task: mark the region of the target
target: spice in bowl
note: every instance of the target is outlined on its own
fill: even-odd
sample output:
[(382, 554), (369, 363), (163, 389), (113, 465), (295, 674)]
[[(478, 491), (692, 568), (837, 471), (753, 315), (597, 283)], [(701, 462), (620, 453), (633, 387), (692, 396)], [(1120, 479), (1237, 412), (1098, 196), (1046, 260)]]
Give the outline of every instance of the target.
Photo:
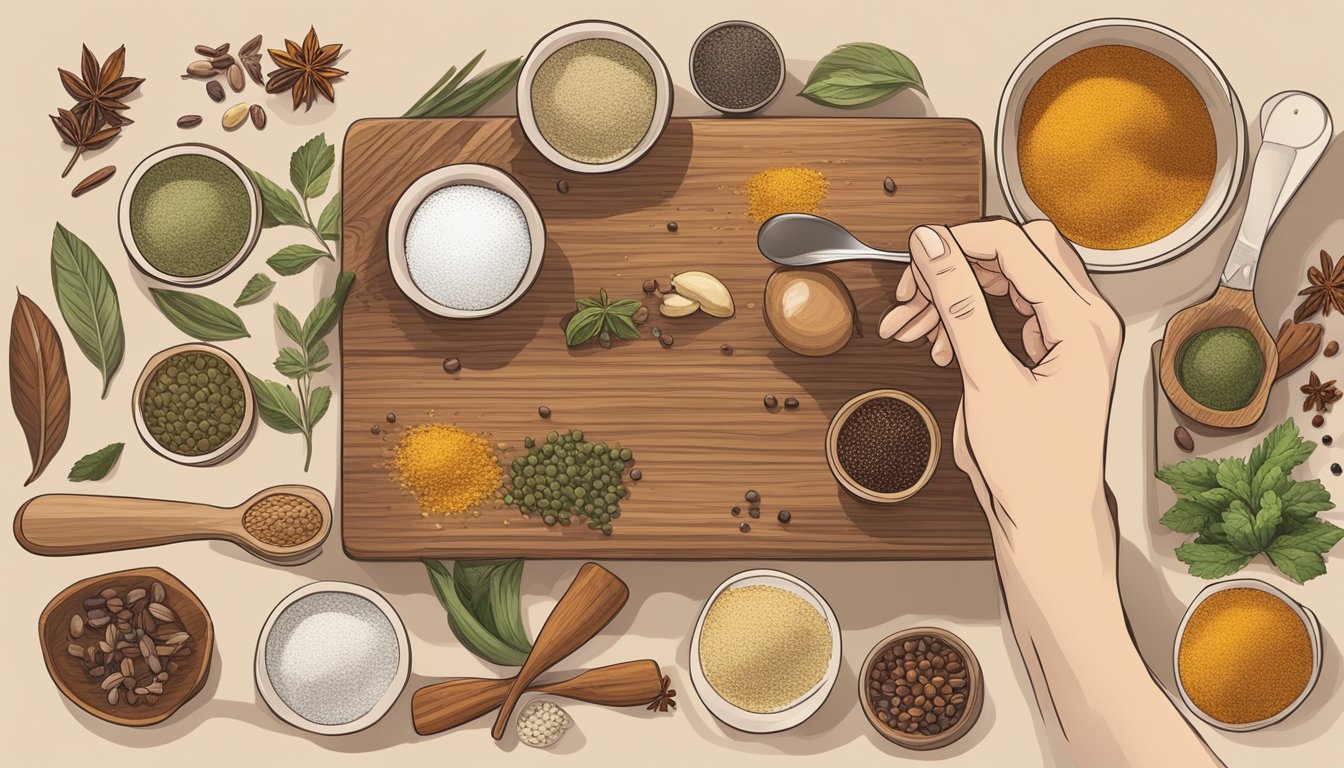
[(316, 506), (306, 499), (292, 494), (278, 493), (260, 499), (245, 511), (243, 521), (244, 530), (266, 544), (279, 547), (290, 547), (302, 544), (312, 539), (322, 528), (322, 515)]
[(915, 493), (927, 482), (937, 461), (937, 430), (932, 416), (920, 402), (907, 394), (894, 390), (877, 390), (854, 398), (836, 413), (828, 437), (828, 457), (833, 471), (847, 489), (866, 499), (876, 501), (898, 501)]
[(1190, 397), (1205, 407), (1221, 411), (1235, 411), (1249, 404), (1258, 388), (1264, 371), (1264, 363), (1258, 342), (1250, 332), (1241, 327), (1219, 327), (1202, 331), (1186, 341), (1178, 352), (1176, 363), (1176, 373), (1181, 386)]
[(156, 444), (171, 454), (186, 457), (198, 457), (212, 454), (234, 438), (244, 426), (248, 395), (245, 386), (229, 361), (217, 354), (195, 347), (171, 355), (156, 366), (144, 381), (140, 406), (146, 431)]
[(581, 163), (599, 165), (614, 162), (626, 156), (639, 145), (651, 128), (657, 99), (657, 87), (652, 68), (641, 54), (622, 42), (604, 38), (591, 38), (574, 42), (555, 51), (542, 62), (531, 84), (530, 99), (538, 130), (548, 145), (567, 158)]
[(890, 741), (916, 749), (928, 749), (945, 746), (965, 734), (979, 716), (982, 700), (977, 662), (964, 642), (947, 631), (931, 628), (916, 628), (888, 637), (871, 652), (864, 666), (860, 687), (863, 708), (870, 722)]
[(129, 234), (139, 255), (154, 269), (168, 277), (195, 278), (213, 274), (227, 265), (243, 252), (253, 231), (252, 196), (237, 172), (219, 159), (205, 154), (172, 154), (156, 162), (140, 175), (130, 194)]
[(777, 95), (783, 83), (784, 57), (778, 44), (768, 32), (757, 25), (742, 21), (731, 21), (716, 25), (703, 32), (693, 46), (691, 56), (692, 84), (697, 93), (712, 107), (727, 114), (742, 114), (760, 109)]
[(431, 300), (443, 306), (462, 311), (478, 311), (498, 306), (512, 295), (525, 275), (531, 259), (532, 239), (526, 216), (517, 202), (508, 195), (484, 186), (461, 184), (444, 187), (430, 194), (422, 201), (411, 216), (405, 237), (406, 266), (416, 287)]
[(1183, 624), (1178, 640), (1176, 654), (1177, 678), (1182, 692), (1200, 715), (1214, 725), (1235, 730), (1247, 730), (1236, 726), (1259, 727), (1287, 715), (1305, 696), (1319, 668), (1318, 646), (1304, 618), (1279, 594), (1263, 588), (1216, 586), (1199, 598)]

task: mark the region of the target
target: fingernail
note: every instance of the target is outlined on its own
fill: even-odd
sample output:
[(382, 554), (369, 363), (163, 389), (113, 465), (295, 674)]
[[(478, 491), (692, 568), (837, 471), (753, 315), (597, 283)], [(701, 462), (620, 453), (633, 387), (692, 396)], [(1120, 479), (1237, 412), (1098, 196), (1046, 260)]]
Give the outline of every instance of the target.
[(914, 230), (913, 235), (925, 252), (928, 260), (935, 260), (945, 255), (947, 251), (944, 242), (936, 232), (928, 227), (920, 226)]

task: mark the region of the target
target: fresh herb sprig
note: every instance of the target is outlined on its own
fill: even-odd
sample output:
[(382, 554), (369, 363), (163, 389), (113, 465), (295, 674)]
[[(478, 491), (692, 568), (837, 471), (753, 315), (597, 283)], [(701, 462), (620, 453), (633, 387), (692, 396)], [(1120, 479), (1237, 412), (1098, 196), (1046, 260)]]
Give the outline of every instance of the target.
[(504, 666), (522, 666), (533, 648), (523, 628), (520, 605), (523, 559), (505, 561), (455, 562), (451, 571), (437, 560), (422, 560), (428, 572), (432, 588), (446, 612), (450, 628), (461, 644), (475, 655), (492, 663)]
[(261, 418), (268, 426), (282, 433), (303, 435), (305, 442), (304, 472), (308, 471), (311, 462), (313, 429), (326, 413), (332, 398), (332, 389), (327, 384), (313, 388), (313, 376), (330, 368), (328, 344), (323, 340), (335, 327), (354, 278), (353, 272), (340, 272), (332, 295), (319, 300), (301, 324), (291, 311), (277, 303), (275, 307), (276, 319), (285, 335), (299, 346), (281, 348), (274, 365), (279, 373), (296, 383), (293, 387), (249, 374)]
[[(324, 257), (339, 263), (341, 232), (341, 194), (337, 190), (316, 219), (312, 215), (309, 202), (326, 194), (335, 164), (335, 147), (327, 142), (324, 133), (315, 136), (291, 154), (289, 175), (293, 190), (286, 189), (250, 167), (248, 172), (260, 190), (263, 201), (262, 228), (271, 228), (284, 225), (304, 227), (312, 233), (321, 248), (306, 244), (291, 244), (281, 249), (267, 260), (267, 264), (280, 275), (288, 276), (300, 273)], [(334, 249), (328, 242), (337, 244)]]
[(485, 54), (484, 49), (459, 70), (453, 66), (402, 116), (407, 117), (455, 117), (471, 115), (516, 83), (522, 66), (522, 58), (516, 58), (498, 65), (463, 83)]
[(597, 298), (583, 298), (576, 301), (576, 312), (567, 323), (565, 331), (567, 345), (571, 347), (579, 346), (596, 336), (603, 347), (609, 347), (613, 336), (623, 340), (633, 340), (641, 337), (633, 316), (643, 305), (638, 299), (624, 299), (611, 302), (605, 289), (601, 289)]
[(1290, 477), (1293, 469), (1307, 460), (1317, 445), (1301, 438), (1295, 422), (1291, 418), (1272, 430), (1262, 443), (1253, 450), (1248, 459), (1229, 458), (1218, 461), (1201, 458), (1164, 466), (1155, 475), (1171, 487), (1179, 499), (1161, 518), (1162, 525), (1176, 532), (1197, 534), (1197, 538), (1176, 548), (1176, 556), (1189, 566), (1189, 573), (1208, 579), (1221, 578), (1240, 570), (1262, 552), (1287, 576), (1299, 584), (1326, 573), (1323, 555), (1344, 537), (1344, 529), (1315, 516), (1335, 507), (1320, 480), (1296, 481)]

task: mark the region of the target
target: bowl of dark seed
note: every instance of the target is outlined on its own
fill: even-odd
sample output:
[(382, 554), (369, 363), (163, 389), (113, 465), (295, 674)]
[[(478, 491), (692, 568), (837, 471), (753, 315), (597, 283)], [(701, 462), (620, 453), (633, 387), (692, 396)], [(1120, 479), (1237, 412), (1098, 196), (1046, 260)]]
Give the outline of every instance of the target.
[(892, 635), (880, 642), (867, 657), (859, 684), (859, 695), (864, 713), (875, 729), (890, 741), (910, 749), (927, 750), (943, 747), (961, 738), (972, 728), (980, 713), (984, 697), (980, 667), (972, 651), (959, 637), (945, 630), (929, 627), (915, 627)]
[(695, 91), (709, 106), (727, 115), (745, 115), (763, 108), (779, 94), (785, 80), (785, 59), (781, 48), (773, 36), (761, 26), (745, 21), (726, 21), (711, 26), (700, 35), (692, 46), (690, 57), (691, 82)]
[(133, 415), (140, 437), (155, 452), (175, 462), (188, 465), (209, 466), (223, 461), (240, 449), (252, 431), (256, 412), (254, 396), (245, 371), (235, 358), (218, 347), (201, 343), (188, 343), (166, 349), (153, 356), (146, 364), (133, 390)]
[(52, 599), (40, 616), (38, 628), (47, 670), (61, 692), (83, 710), (110, 723), (126, 726), (148, 726), (167, 719), (200, 691), (206, 681), (213, 651), (213, 624), (204, 606), (190, 589), (170, 574), (158, 568), (144, 568), (105, 574), (77, 582)]
[(902, 501), (914, 495), (927, 484), (935, 472), (940, 456), (940, 431), (934, 416), (922, 402), (907, 393), (893, 389), (879, 389), (860, 394), (844, 404), (831, 419), (826, 438), (826, 453), (828, 464), (838, 483), (850, 494), (862, 500), (879, 503), (892, 503)]

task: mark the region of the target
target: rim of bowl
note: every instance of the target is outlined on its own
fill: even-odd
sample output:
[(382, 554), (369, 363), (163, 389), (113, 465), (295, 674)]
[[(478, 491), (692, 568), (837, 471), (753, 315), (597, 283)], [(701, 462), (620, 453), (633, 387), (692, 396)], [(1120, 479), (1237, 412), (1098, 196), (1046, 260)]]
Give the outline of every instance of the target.
[[(392, 707), (403, 691), (409, 676), (411, 648), (404, 625), (398, 613), (380, 593), (357, 584), (339, 581), (316, 581), (301, 587), (291, 592), (276, 605), (268, 616), (258, 637), (254, 665), (255, 684), (263, 700), (276, 716), (293, 726), (309, 732), (325, 735), (340, 735), (353, 733), (366, 729), (381, 720)], [(311, 595), (328, 592), (348, 594), (366, 599), (380, 610), (392, 628), (397, 640), (399, 656), (397, 670), (383, 695), (366, 714), (348, 723), (329, 725), (314, 723), (304, 718), (286, 704), (270, 682), (266, 669), (266, 645), (275, 623), (288, 607)]]
[[(749, 733), (774, 733), (794, 728), (806, 721), (822, 707), (834, 688), (843, 655), (843, 642), (838, 620), (827, 601), (809, 584), (793, 575), (773, 569), (754, 569), (739, 572), (727, 578), (710, 594), (698, 616), (691, 637), (689, 667), (692, 686), (700, 700), (718, 721), (734, 729)], [(750, 712), (731, 703), (718, 694), (705, 676), (700, 660), (700, 638), (704, 622), (710, 608), (723, 592), (731, 588), (758, 584), (782, 588), (806, 600), (827, 622), (831, 643), (831, 656), (822, 679), (806, 693), (782, 709), (767, 713)]]
[[(1189, 710), (1206, 723), (1222, 730), (1236, 732), (1247, 732), (1261, 729), (1284, 720), (1299, 707), (1316, 687), (1322, 667), (1323, 645), (1321, 628), (1315, 614), (1305, 606), (1269, 583), (1254, 578), (1243, 578), (1217, 582), (1204, 587), (1190, 603), (1178, 627), (1173, 645), (1172, 662), (1178, 695)], [(1309, 637), (1312, 651), (1312, 671), (1302, 692), (1284, 709), (1268, 718), (1258, 721), (1241, 724), (1232, 724), (1223, 722), (1206, 713), (1193, 702), (1186, 692), (1181, 676), (1179, 658), (1180, 648), (1188, 624), (1196, 609), (1209, 597), (1218, 592), (1237, 588), (1258, 590), (1278, 598), (1291, 608), (1303, 623)]]
[[(455, 319), (473, 319), (491, 316), (506, 309), (519, 300), (531, 287), (537, 277), (543, 261), (546, 237), (544, 220), (533, 199), (517, 179), (507, 172), (494, 166), (470, 163), (443, 166), (421, 175), (408, 186), (394, 206), (389, 220), (387, 249), (390, 268), (397, 286), (405, 296), (422, 309), (440, 317)], [(528, 265), (514, 290), (499, 304), (479, 310), (463, 310), (439, 304), (421, 290), (412, 277), (406, 260), (405, 237), (411, 220), (421, 204), (429, 195), (447, 187), (460, 185), (483, 186), (506, 195), (521, 209), (528, 227), (531, 244)]]
[[(902, 390), (883, 388), (868, 391), (855, 396), (840, 407), (830, 421), (825, 438), (825, 450), (828, 466), (837, 482), (849, 493), (862, 500), (878, 503), (896, 503), (912, 497), (926, 486), (936, 472), (941, 452), (941, 433), (936, 419), (926, 405), (917, 398)], [(893, 493), (882, 493), (866, 488), (851, 477), (841, 464), (838, 455), (838, 439), (842, 426), (857, 408), (866, 402), (882, 397), (888, 397), (902, 401), (914, 408), (922, 417), (930, 434), (930, 450), (926, 467), (918, 480), (909, 488)]]
[[(599, 174), (615, 172), (634, 164), (650, 151), (664, 132), (672, 114), (673, 92), (669, 71), (657, 50), (643, 37), (631, 29), (614, 22), (599, 20), (583, 20), (560, 26), (541, 38), (528, 53), (520, 72), (516, 93), (518, 121), (528, 142), (547, 160), (565, 170), (585, 174)], [(606, 39), (625, 44), (641, 56), (651, 68), (655, 86), (655, 102), (650, 126), (640, 141), (631, 151), (616, 160), (599, 164), (584, 163), (565, 156), (548, 143), (537, 125), (531, 102), (531, 88), (538, 70), (551, 55), (567, 45), (589, 39)]]
[[(1245, 174), (1248, 148), (1247, 125), (1240, 101), (1221, 69), (1204, 51), (1187, 38), (1168, 27), (1142, 20), (1117, 17), (1090, 20), (1065, 28), (1035, 46), (1017, 65), (1004, 87), (997, 112), (995, 134), (997, 176), (1008, 207), (1016, 221), (1049, 218), (1028, 196), (1017, 163), (1018, 128), (1027, 96), (1043, 73), (1069, 55), (1099, 45), (1126, 45), (1153, 54), (1175, 67), (1199, 93), (1213, 123), (1216, 143), (1214, 176), (1205, 199), (1190, 218), (1170, 233), (1150, 243), (1125, 249), (1103, 250), (1072, 243), (1090, 272), (1128, 272), (1152, 267), (1183, 255), (1204, 241), (1225, 218), (1235, 199)], [(1099, 36), (1075, 48), (1065, 44), (1080, 35)], [(1201, 64), (1195, 69), (1179, 58), (1181, 51)], [(1154, 35), (1159, 44), (1137, 39), (1134, 30), (1143, 30), (1136, 35)], [(1028, 71), (1038, 73), (1028, 82)], [(1232, 147), (1224, 142), (1230, 132)], [(1103, 36), (1108, 30), (1114, 33), (1110, 38)]]
[[(946, 746), (962, 738), (974, 727), (981, 713), (985, 697), (983, 677), (978, 659), (969, 645), (959, 636), (945, 628), (930, 626), (917, 626), (893, 633), (875, 645), (864, 660), (858, 684), (860, 704), (867, 720), (879, 733), (892, 742), (911, 749), (920, 750), (931, 750)], [(960, 719), (947, 730), (932, 736), (903, 733), (889, 727), (875, 716), (869, 699), (866, 685), (870, 669), (884, 650), (913, 636), (935, 635), (963, 655), (970, 690), (967, 696), (967, 704)]]
[[(259, 188), (241, 163), (227, 153), (213, 146), (201, 143), (181, 143), (158, 150), (145, 157), (134, 169), (124, 185), (118, 204), (118, 223), (120, 239), (133, 264), (143, 273), (162, 282), (182, 287), (198, 287), (213, 283), (223, 278), (240, 266), (256, 245), (261, 230), (262, 200)], [(231, 170), (242, 183), (249, 197), (251, 219), (247, 235), (238, 253), (217, 269), (198, 276), (177, 276), (163, 272), (152, 265), (135, 244), (131, 226), (131, 203), (135, 190), (145, 173), (160, 162), (169, 158), (183, 155), (200, 155), (219, 161)]]
[[(768, 105), (779, 95), (786, 78), (786, 61), (782, 48), (775, 37), (761, 25), (741, 19), (719, 22), (704, 30), (696, 39), (691, 47), (689, 57), (689, 70), (692, 87), (697, 96), (712, 108), (726, 115), (740, 116), (756, 112)], [(774, 88), (766, 98), (752, 106), (734, 109), (723, 106), (710, 99), (701, 89), (695, 75), (694, 61), (696, 53), (704, 39), (711, 33), (728, 26), (743, 26), (751, 28), (763, 34), (770, 42), (778, 56), (780, 67), (780, 73)]]
[[(191, 342), (177, 345), (161, 350), (149, 358), (132, 389), (132, 412), (137, 431), (143, 442), (157, 454), (174, 462), (189, 466), (209, 466), (220, 463), (238, 451), (251, 435), (255, 427), (256, 413), (255, 396), (247, 373), (238, 360), (222, 348), (204, 342)], [(195, 456), (187, 456), (173, 452), (158, 442), (150, 432), (143, 415), (143, 402), (146, 386), (151, 375), (164, 361), (177, 354), (186, 352), (199, 352), (209, 354), (222, 359), (239, 379), (244, 395), (244, 412), (238, 431), (216, 449), (208, 453)]]

